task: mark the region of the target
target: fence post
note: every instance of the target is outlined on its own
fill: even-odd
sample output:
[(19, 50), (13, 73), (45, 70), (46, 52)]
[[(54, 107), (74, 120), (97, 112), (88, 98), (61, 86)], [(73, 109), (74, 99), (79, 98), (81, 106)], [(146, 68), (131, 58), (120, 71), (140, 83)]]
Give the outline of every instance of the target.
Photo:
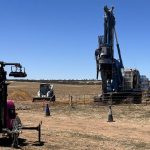
[(73, 107), (73, 102), (72, 99), (73, 101), (73, 96), (70, 96), (70, 107)]
[(77, 105), (77, 96), (79, 101), (79, 95), (76, 95), (76, 107)]
[(70, 102), (70, 93), (68, 97), (69, 99), (69, 104)]
[(45, 99), (43, 99), (43, 112), (45, 109)]

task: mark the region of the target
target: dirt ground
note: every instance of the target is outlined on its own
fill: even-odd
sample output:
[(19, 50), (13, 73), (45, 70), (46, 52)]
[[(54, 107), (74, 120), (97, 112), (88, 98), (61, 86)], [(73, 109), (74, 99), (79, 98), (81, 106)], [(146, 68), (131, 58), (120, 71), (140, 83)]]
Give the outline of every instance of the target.
[[(17, 112), (22, 121), (23, 125), (36, 126), (42, 121), (42, 126), (41, 145), (37, 145), (38, 135), (38, 131), (30, 131), (24, 130), (19, 139), (20, 149), (24, 149), (30, 150), (34, 149), (45, 150), (109, 150), (150, 150), (150, 104), (145, 105), (145, 103), (137, 105), (133, 104), (126, 104), (112, 106), (112, 110), (113, 114), (114, 122), (107, 122), (108, 118), (108, 106), (104, 106), (96, 105), (92, 100), (92, 96), (98, 94), (101, 88), (97, 85), (74, 85), (54, 84), (54, 86), (56, 97), (56, 103), (49, 103), (50, 111), (52, 116), (45, 116), (45, 108), (46, 102), (32, 102), (32, 97), (36, 95), (38, 89), (39, 83), (29, 83), (13, 82), (9, 87), (8, 93), (9, 91), (8, 99), (13, 99), (16, 104)], [(0, 138), (0, 150), (6, 150), (10, 149), (10, 143), (5, 144), (7, 139)], [(69, 102), (68, 95), (73, 95), (73, 107), (70, 106)]]

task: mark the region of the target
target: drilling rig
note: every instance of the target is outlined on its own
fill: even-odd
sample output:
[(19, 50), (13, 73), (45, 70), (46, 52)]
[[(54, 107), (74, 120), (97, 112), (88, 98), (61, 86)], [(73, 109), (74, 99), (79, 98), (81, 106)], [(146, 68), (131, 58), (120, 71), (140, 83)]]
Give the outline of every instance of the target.
[[(1, 133), (3, 129), (7, 127), (7, 114), (6, 109), (7, 111), (7, 90), (8, 82), (7, 84), (6, 77), (7, 73), (4, 69), (5, 66), (11, 66), (11, 71), (9, 75), (9, 76), (16, 77), (25, 77), (27, 76), (24, 69), (24, 71), (22, 71), (22, 67), (20, 63), (10, 63), (2, 62), (1, 60), (0, 65), (0, 131)], [(15, 70), (12, 69), (15, 67)]]
[(18, 139), (20, 132), (21, 134), (22, 129), (27, 130), (37, 130), (38, 132), (38, 136), (39, 142), (40, 144), (41, 131), (41, 127), (42, 121), (38, 126), (34, 127), (23, 126), (20, 119), (17, 114), (15, 109), (15, 105), (13, 101), (11, 100), (7, 100), (7, 87), (9, 84), (6, 78), (7, 72), (5, 71), (5, 67), (7, 66), (11, 66), (11, 71), (9, 74), (9, 76), (13, 77), (17, 77), (21, 78), (22, 77), (26, 77), (27, 75), (25, 71), (25, 70), (20, 63), (8, 63), (1, 61), (0, 62), (0, 132), (4, 137), (8, 137), (12, 139), (12, 146), (14, 147), (18, 147)]
[[(102, 87), (102, 94), (97, 97), (94, 98), (95, 101), (99, 101), (104, 103), (108, 103), (110, 102), (115, 104), (116, 103), (120, 103), (124, 101), (129, 98), (131, 102), (136, 103), (141, 103), (142, 91), (141, 93), (140, 84), (140, 74), (138, 70), (136, 69), (125, 69), (122, 60), (120, 47), (118, 41), (117, 35), (115, 27), (116, 22), (115, 21), (114, 11), (114, 7), (108, 8), (106, 5), (104, 8), (104, 35), (100, 36), (98, 36), (98, 47), (95, 51), (95, 55), (97, 70), (97, 80), (99, 76), (99, 74), (101, 75)], [(118, 54), (119, 60), (117, 60), (114, 56), (115, 49), (114, 46), (115, 42)]]
[[(25, 70), (20, 63), (8, 63), (1, 61), (0, 62), (0, 134), (1, 132), (4, 137), (5, 135), (13, 139), (11, 140), (14, 141), (14, 145), (16, 144), (17, 140), (16, 140), (19, 134), (19, 130), (21, 126), (21, 122), (19, 117), (16, 115), (14, 102), (12, 100), (8, 100), (7, 102), (7, 86), (10, 84), (7, 81), (6, 77), (7, 73), (5, 70), (6, 65), (7, 66), (11, 66), (11, 73), (10, 71), (9, 76), (14, 77), (26, 77), (27, 75), (25, 71)], [(16, 126), (17, 125), (18, 132), (15, 131), (17, 130), (14, 130)], [(14, 127), (14, 123), (17, 122), (17, 123)]]

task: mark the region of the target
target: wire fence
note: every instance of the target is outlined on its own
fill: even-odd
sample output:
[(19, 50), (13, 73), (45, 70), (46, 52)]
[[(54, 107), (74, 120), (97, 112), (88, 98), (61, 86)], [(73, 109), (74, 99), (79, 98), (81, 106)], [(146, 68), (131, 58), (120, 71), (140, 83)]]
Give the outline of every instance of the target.
[(63, 95), (62, 93), (61, 95), (57, 95), (56, 97), (56, 101), (62, 102), (65, 103), (69, 103), (69, 105), (72, 101), (72, 103), (81, 104), (86, 104), (93, 101), (95, 94), (81, 94), (83, 95), (79, 94), (65, 94)]
[[(83, 95), (79, 94), (60, 94), (62, 95), (57, 95), (56, 97), (56, 101), (62, 102), (64, 103), (68, 103), (69, 105), (76, 104), (88, 104), (92, 102), (102, 102), (100, 98), (100, 94), (99, 96), (95, 94), (81, 94)], [(112, 98), (111, 96), (106, 96), (103, 100), (104, 104), (105, 102), (107, 103), (108, 101), (108, 104), (113, 104), (113, 101), (119, 102), (121, 99), (121, 102), (126, 103), (146, 103), (146, 106), (149, 102), (150, 104), (150, 93), (142, 93), (142, 97), (134, 96), (132, 94), (130, 95), (125, 96), (125, 97), (118, 95)]]
[[(101, 100), (100, 98), (100, 94), (99, 96), (96, 96), (96, 94), (81, 94), (83, 95), (79, 94), (57, 94), (56, 97), (56, 103), (59, 104), (64, 105), (62, 104), (70, 105), (72, 107), (76, 105), (85, 105), (90, 104), (96, 102), (100, 102), (98, 103), (99, 105), (106, 104), (115, 104), (112, 102), (116, 102), (114, 101), (121, 103), (128, 104), (137, 103), (150, 104), (150, 93), (144, 92), (143, 92), (141, 97), (140, 98), (132, 95), (127, 95), (125, 98), (119, 95), (114, 98), (112, 98), (109, 94), (108, 98), (106, 95), (105, 99)], [(45, 106), (45, 102), (47, 102), (43, 100), (43, 107)]]

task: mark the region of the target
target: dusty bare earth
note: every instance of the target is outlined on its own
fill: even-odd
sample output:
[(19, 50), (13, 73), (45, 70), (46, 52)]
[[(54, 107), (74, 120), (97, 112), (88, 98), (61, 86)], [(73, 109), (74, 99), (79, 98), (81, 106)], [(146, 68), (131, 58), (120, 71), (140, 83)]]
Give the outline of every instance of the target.
[[(41, 138), (42, 142), (41, 146), (37, 146), (36, 142), (38, 138), (37, 131), (24, 131), (20, 136), (20, 143), (21, 149), (25, 149), (30, 150), (34, 149), (47, 150), (90, 150), (150, 150), (150, 104), (147, 105), (143, 104), (136, 105), (132, 104), (116, 105), (112, 107), (114, 122), (107, 122), (108, 114), (108, 106), (101, 106), (94, 104), (92, 100), (92, 96), (98, 94), (100, 89), (99, 85), (72, 85), (54, 84), (56, 99), (56, 103), (50, 103), (51, 116), (46, 117), (45, 114), (45, 110), (44, 110), (46, 102), (38, 102), (32, 103), (32, 96), (35, 96), (38, 89), (39, 83), (25, 83), (13, 82), (9, 87), (9, 92), (8, 99), (14, 99), (19, 117), (24, 125), (33, 126), (37, 126), (40, 121), (42, 121), (42, 136)], [(1, 138), (0, 141), (0, 150), (5, 150), (10, 149), (10, 144), (5, 144), (5, 140)], [(73, 107), (70, 107), (69, 102), (69, 94), (73, 96)]]

